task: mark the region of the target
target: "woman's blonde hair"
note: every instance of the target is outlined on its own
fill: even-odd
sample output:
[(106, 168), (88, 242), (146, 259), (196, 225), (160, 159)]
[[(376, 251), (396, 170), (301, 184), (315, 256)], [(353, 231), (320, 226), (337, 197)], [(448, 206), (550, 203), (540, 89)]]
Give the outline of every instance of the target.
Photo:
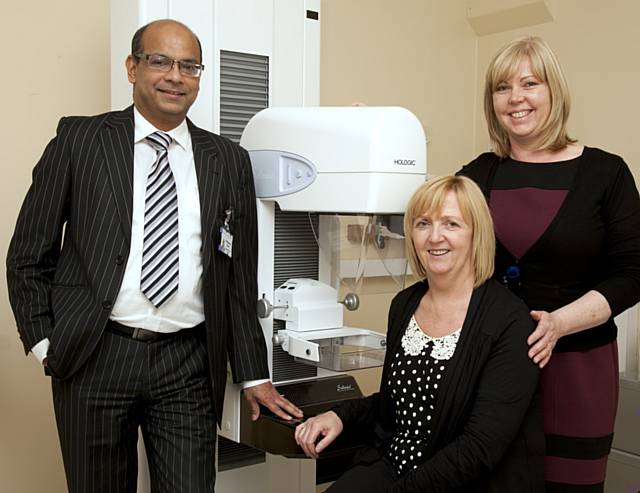
[(538, 37), (527, 36), (515, 39), (500, 49), (491, 62), (486, 73), (484, 95), (484, 112), (493, 149), (496, 154), (502, 157), (509, 156), (511, 148), (509, 137), (495, 113), (493, 102), (493, 96), (496, 89), (499, 84), (513, 77), (517, 72), (523, 60), (529, 59), (534, 76), (548, 85), (550, 96), (550, 113), (542, 128), (537, 142), (536, 149), (557, 151), (577, 141), (568, 136), (566, 128), (571, 106), (569, 89), (557, 58), (545, 41)]
[(472, 262), (474, 270), (474, 287), (479, 286), (492, 276), (494, 268), (495, 248), (495, 239), (491, 215), (484, 196), (479, 188), (471, 179), (461, 176), (445, 176), (429, 180), (417, 189), (409, 201), (404, 217), (405, 249), (410, 266), (415, 276), (423, 280), (428, 276), (426, 270), (420, 261), (412, 239), (415, 220), (425, 214), (438, 213), (442, 208), (446, 195), (451, 191), (456, 194), (463, 220), (472, 227)]

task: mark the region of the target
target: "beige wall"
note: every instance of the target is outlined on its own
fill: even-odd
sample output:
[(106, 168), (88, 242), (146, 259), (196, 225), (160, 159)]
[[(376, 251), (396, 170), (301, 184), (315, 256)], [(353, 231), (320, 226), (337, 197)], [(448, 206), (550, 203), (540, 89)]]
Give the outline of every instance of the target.
[[(477, 37), (466, 20), (468, 0), (322, 0), (321, 104), (340, 105), (360, 101), (370, 105), (403, 105), (415, 113), (423, 123), (429, 139), (429, 173), (438, 174), (451, 173), (487, 146), (480, 98), (482, 73), (496, 48), (519, 33), (542, 34), (555, 48), (566, 70), (574, 98), (571, 132), (588, 145), (597, 145), (625, 156), (638, 178), (640, 174), (640, 149), (635, 144), (639, 101), (634, 90), (640, 75), (640, 62), (636, 52), (640, 39), (636, 23), (640, 16), (640, 3), (635, 0), (555, 0), (554, 22), (515, 31)], [(56, 2), (25, 0), (3, 10), (0, 38), (5, 49), (3, 92), (7, 116), (0, 129), (0, 151), (5, 174), (1, 182), (0, 251), (6, 251), (20, 203), (30, 180), (31, 169), (55, 130), (56, 121), (63, 115), (98, 113), (109, 109), (109, 1), (60, 0)], [(48, 384), (34, 360), (23, 356), (3, 283), (0, 298), (0, 490), (22, 493), (44, 490), (56, 493), (65, 490)], [(371, 307), (347, 318), (350, 324), (385, 330), (387, 306), (396, 286), (376, 280), (365, 285), (363, 305)], [(368, 393), (375, 389), (377, 374), (363, 379), (363, 389)], [(519, 0), (493, 0), (490, 5), (509, 6)]]
[[(1, 89), (5, 117), (0, 126), (0, 160), (4, 174), (0, 184), (0, 251), (2, 255), (1, 278), (5, 279), (4, 258), (19, 208), (30, 181), (31, 170), (49, 140), (54, 134), (58, 119), (63, 115), (99, 113), (109, 110), (109, 0), (59, 0), (54, 2), (23, 0), (19, 2), (3, 2), (0, 45), (4, 47)], [(56, 493), (66, 491), (52, 409), (49, 382), (33, 357), (25, 358), (8, 302), (6, 284), (3, 280), (0, 289), (0, 491), (18, 493), (45, 491)]]

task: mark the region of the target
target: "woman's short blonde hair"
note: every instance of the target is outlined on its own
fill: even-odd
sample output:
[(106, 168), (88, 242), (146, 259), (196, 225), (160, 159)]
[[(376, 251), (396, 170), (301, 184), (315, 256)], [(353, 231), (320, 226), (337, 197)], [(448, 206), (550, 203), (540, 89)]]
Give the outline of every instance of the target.
[(484, 96), (484, 112), (493, 149), (495, 153), (502, 157), (509, 156), (511, 148), (509, 137), (495, 113), (493, 102), (493, 95), (498, 85), (516, 74), (523, 60), (529, 59), (534, 76), (545, 83), (549, 88), (551, 104), (549, 116), (543, 126), (536, 147), (540, 150), (559, 150), (576, 141), (568, 136), (566, 128), (571, 106), (569, 88), (557, 58), (545, 41), (538, 37), (527, 36), (515, 39), (500, 49), (491, 62), (486, 72)]
[(456, 194), (463, 220), (472, 227), (472, 262), (474, 269), (474, 287), (479, 286), (492, 276), (494, 268), (495, 248), (495, 239), (491, 215), (485, 199), (480, 189), (471, 179), (461, 176), (445, 176), (431, 179), (417, 189), (409, 201), (404, 217), (405, 249), (410, 266), (415, 276), (424, 280), (427, 276), (426, 270), (420, 261), (412, 239), (415, 220), (425, 214), (438, 213), (442, 208), (446, 195), (451, 191)]

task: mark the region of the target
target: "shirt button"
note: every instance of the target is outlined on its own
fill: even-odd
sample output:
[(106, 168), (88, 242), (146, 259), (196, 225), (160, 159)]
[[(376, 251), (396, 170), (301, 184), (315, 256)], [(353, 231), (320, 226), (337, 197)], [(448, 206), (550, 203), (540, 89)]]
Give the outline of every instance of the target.
[(115, 258), (115, 262), (118, 266), (119, 265), (123, 264), (124, 260), (124, 257), (121, 255), (117, 255), (116, 260)]
[(104, 300), (102, 304), (102, 307), (105, 309), (111, 309), (112, 307), (113, 306), (111, 301), (109, 300)]

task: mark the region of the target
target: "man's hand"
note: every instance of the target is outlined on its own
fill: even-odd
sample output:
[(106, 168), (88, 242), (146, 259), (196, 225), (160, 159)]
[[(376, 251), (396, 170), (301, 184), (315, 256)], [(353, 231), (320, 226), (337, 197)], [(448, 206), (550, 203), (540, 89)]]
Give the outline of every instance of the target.
[(245, 396), (251, 407), (251, 419), (254, 421), (258, 419), (260, 413), (259, 404), (262, 404), (279, 417), (286, 420), (292, 420), (292, 415), (296, 418), (303, 418), (302, 411), (281, 395), (277, 391), (271, 382), (266, 382), (261, 384), (244, 389)]

